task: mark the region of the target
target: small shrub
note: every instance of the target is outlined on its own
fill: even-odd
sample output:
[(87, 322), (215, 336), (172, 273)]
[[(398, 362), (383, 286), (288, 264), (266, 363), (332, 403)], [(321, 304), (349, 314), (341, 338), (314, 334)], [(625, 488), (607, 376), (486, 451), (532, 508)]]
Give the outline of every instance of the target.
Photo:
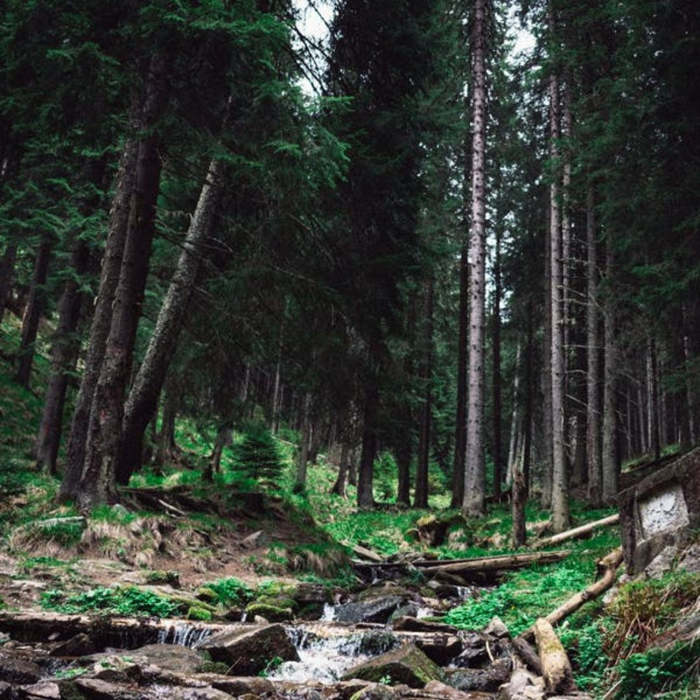
[(277, 448), (275, 440), (268, 430), (263, 427), (251, 427), (240, 442), (233, 447), (233, 463), (236, 471), (256, 481), (263, 479), (274, 481), (279, 480), (283, 467)]
[(236, 578), (232, 577), (226, 579), (222, 579), (204, 584), (203, 589), (208, 589), (214, 593), (218, 602), (226, 606), (230, 606), (235, 605), (240, 606), (245, 604), (253, 598), (253, 592), (248, 585)]

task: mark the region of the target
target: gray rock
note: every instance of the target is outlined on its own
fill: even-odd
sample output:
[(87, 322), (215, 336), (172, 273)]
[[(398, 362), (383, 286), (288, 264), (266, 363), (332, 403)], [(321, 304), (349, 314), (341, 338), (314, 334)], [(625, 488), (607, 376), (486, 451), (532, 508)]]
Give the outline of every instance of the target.
[(4, 681), (13, 684), (33, 684), (40, 680), (42, 674), (38, 665), (32, 661), (14, 652), (2, 650), (0, 653), (0, 681)]
[(227, 663), (230, 667), (229, 675), (254, 675), (263, 670), (271, 659), (278, 657), (285, 661), (298, 661), (299, 657), (295, 648), (281, 624), (272, 624), (250, 630), (243, 628), (235, 627), (230, 630), (224, 630), (212, 636), (201, 645), (200, 649), (207, 651), (213, 660)]
[(22, 687), (19, 691), (19, 697), (28, 699), (55, 700), (60, 700), (61, 694), (59, 685), (55, 682), (45, 680), (34, 684)]
[(694, 574), (700, 573), (700, 544), (697, 543), (690, 546), (682, 555), (678, 564), (678, 568)]
[(460, 632), (459, 634), (462, 644), (462, 651), (452, 664), (461, 668), (478, 668), (489, 662), (489, 658), (484, 637), (478, 633), (474, 632)]
[(509, 637), (510, 635), (509, 631), (506, 625), (498, 616), (494, 616), (483, 631), (485, 634), (500, 638)]
[(531, 673), (523, 668), (516, 668), (508, 682), (502, 686), (498, 695), (498, 700), (542, 700), (545, 696), (545, 684), (544, 679)]
[(386, 623), (392, 614), (402, 604), (402, 598), (398, 596), (386, 596), (361, 602), (349, 603), (335, 607), (335, 620), (347, 623), (372, 622)]
[(79, 678), (74, 683), (77, 690), (82, 696), (91, 700), (142, 700), (149, 697), (148, 694), (133, 690), (120, 684), (93, 678)]
[(12, 686), (8, 683), (0, 681), (0, 700), (10, 700), (12, 696)]
[(486, 669), (475, 669), (453, 670), (448, 672), (446, 676), (446, 683), (455, 688), (462, 691), (476, 691), (493, 692), (498, 691), (500, 686), (509, 680), (512, 669), (512, 662), (508, 659), (498, 659)]
[(651, 579), (659, 579), (673, 567), (673, 563), (678, 554), (678, 547), (674, 545), (668, 545), (661, 550), (644, 569), (646, 576)]
[(397, 618), (392, 621), (392, 626), (394, 630), (401, 631), (405, 631), (447, 633), (457, 633), (458, 629), (454, 626), (443, 623), (407, 616)]
[(89, 636), (84, 633), (80, 633), (63, 642), (60, 643), (51, 650), (51, 655), (57, 657), (73, 657), (84, 656), (96, 652), (95, 645)]

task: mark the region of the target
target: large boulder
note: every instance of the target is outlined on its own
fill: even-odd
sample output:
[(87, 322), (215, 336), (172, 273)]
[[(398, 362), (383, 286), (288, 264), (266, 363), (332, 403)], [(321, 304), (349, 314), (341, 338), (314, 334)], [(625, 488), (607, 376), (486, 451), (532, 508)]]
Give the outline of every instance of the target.
[(339, 622), (350, 623), (371, 622), (386, 623), (389, 619), (391, 615), (402, 603), (402, 598), (399, 596), (389, 595), (370, 600), (339, 605), (334, 608), (334, 620)]
[(344, 675), (343, 680), (360, 679), (376, 682), (388, 680), (394, 683), (401, 683), (413, 688), (422, 688), (429, 682), (435, 680), (442, 680), (443, 676), (441, 669), (413, 644), (407, 643), (397, 650), (391, 651), (352, 668)]
[(299, 656), (284, 628), (281, 624), (273, 624), (249, 629), (235, 627), (230, 630), (223, 630), (206, 640), (199, 648), (208, 652), (213, 660), (229, 664), (229, 675), (255, 675), (266, 668), (269, 662), (276, 657), (284, 661), (299, 661)]
[(18, 654), (7, 651), (0, 651), (0, 681), (4, 681), (13, 684), (31, 684), (35, 683), (41, 678), (42, 674), (39, 666), (32, 661)]

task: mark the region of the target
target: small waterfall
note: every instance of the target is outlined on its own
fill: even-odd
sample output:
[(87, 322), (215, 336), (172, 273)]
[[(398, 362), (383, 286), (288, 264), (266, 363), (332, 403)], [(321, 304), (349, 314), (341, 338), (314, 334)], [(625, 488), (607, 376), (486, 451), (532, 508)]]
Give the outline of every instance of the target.
[(418, 607), (416, 611), (416, 615), (414, 616), (418, 619), (421, 619), (432, 616), (436, 614), (434, 609), (427, 607)]
[(350, 668), (395, 647), (398, 643), (396, 637), (388, 630), (369, 630), (365, 632), (357, 632), (350, 630), (319, 625), (309, 629), (302, 627), (288, 628), (288, 633), (298, 652), (301, 661), (284, 663), (268, 675), (270, 679), (297, 682), (312, 680), (323, 682), (335, 682)]
[(176, 625), (161, 629), (158, 635), (158, 644), (170, 644), (180, 646), (195, 648), (204, 641), (211, 635), (211, 631), (205, 627), (197, 627), (187, 623), (177, 623)]
[(468, 600), (472, 598), (472, 587), (457, 586), (458, 597), (460, 601), (464, 601)]
[(335, 616), (336, 614), (335, 610), (335, 606), (328, 603), (324, 603), (323, 612), (320, 620), (326, 622), (330, 622), (335, 620)]

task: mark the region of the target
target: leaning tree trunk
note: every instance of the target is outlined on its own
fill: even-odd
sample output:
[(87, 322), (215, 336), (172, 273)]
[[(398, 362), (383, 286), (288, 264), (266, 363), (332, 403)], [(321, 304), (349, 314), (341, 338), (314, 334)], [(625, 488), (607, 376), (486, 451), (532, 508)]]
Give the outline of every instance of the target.
[[(559, 199), (560, 195), (558, 177), (559, 141), (559, 85), (556, 73), (552, 72), (549, 80), (551, 157), (554, 169), (550, 190), (550, 259), (551, 281), (551, 377), (552, 399), (552, 508), (553, 528), (555, 532), (560, 532), (568, 528), (570, 523), (568, 503), (568, 484), (565, 451), (564, 398), (565, 390), (563, 334), (562, 298), (563, 280), (562, 274), (563, 270), (560, 226), (561, 220)], [(554, 31), (554, 26), (550, 11), (550, 31)]]
[(131, 370), (136, 332), (144, 296), (152, 242), (155, 231), (155, 209), (159, 187), (161, 166), (157, 131), (153, 128), (162, 114), (166, 103), (165, 60), (159, 55), (152, 58), (146, 88), (143, 123), (149, 132), (140, 140), (136, 165), (136, 181), (130, 209), (129, 225), (118, 283), (114, 299), (112, 319), (102, 364), (90, 413), (90, 421), (83, 473), (79, 488), (79, 502), (82, 508), (116, 500), (115, 480), (126, 389)]
[(347, 490), (348, 468), (349, 448), (347, 440), (342, 440), (341, 447), (341, 451), (339, 461), (339, 469), (337, 478), (330, 492), (345, 498), (347, 497), (346, 488)]
[[(619, 478), (619, 464), (617, 450), (617, 409), (616, 394), (617, 362), (615, 305), (616, 301), (609, 296), (606, 300), (604, 322), (604, 390), (602, 468), (602, 498), (607, 503), (613, 503), (617, 497)], [(613, 257), (611, 244), (608, 240), (606, 256), (606, 275), (608, 280), (612, 280)]]
[(428, 508), (429, 482), (428, 484), (431, 430), (432, 394), (433, 333), (433, 282), (432, 278), (427, 281), (425, 295), (423, 349), (424, 355), (421, 374), (425, 387), (424, 401), (421, 410), (420, 428), (414, 502), (416, 508)]
[(451, 507), (456, 508), (461, 507), (464, 499), (466, 432), (467, 370), (467, 325), (469, 276), (468, 253), (466, 244), (462, 250), (460, 260), (460, 286), (457, 375), (457, 395), (455, 433), (455, 443), (453, 469)]
[(2, 323), (4, 313), (11, 290), (17, 251), (17, 244), (14, 242), (10, 242), (7, 247), (3, 256), (0, 260), (0, 323)]
[(214, 158), (210, 164), (175, 271), (164, 299), (144, 357), (125, 403), (120, 450), (116, 476), (119, 483), (126, 484), (134, 471), (140, 468), (145, 430), (157, 407), (157, 402), (171, 361), (175, 351), (178, 338), (194, 287), (201, 260), (201, 246), (209, 235), (216, 207), (222, 187), (221, 176), (222, 162)]
[(52, 235), (44, 234), (41, 238), (35, 261), (29, 297), (23, 317), (20, 345), (17, 356), (17, 366), (15, 376), (15, 381), (25, 387), (29, 387), (35, 351), (35, 345), (39, 324), (46, 307), (46, 292), (45, 287), (53, 244)]
[(158, 465), (162, 465), (173, 458), (178, 450), (175, 439), (175, 422), (179, 405), (179, 391), (174, 381), (168, 379), (165, 383), (161, 422), (161, 428), (158, 438), (158, 445), (156, 455), (156, 461)]
[(596, 234), (593, 186), (589, 185), (586, 203), (587, 263), (587, 305), (586, 309), (587, 351), (587, 386), (586, 405), (587, 445), (588, 497), (591, 505), (598, 507), (601, 502), (601, 488), (602, 476), (601, 453), (600, 402), (599, 392), (600, 380), (599, 339), (597, 239)]
[(76, 334), (83, 297), (80, 287), (79, 279), (87, 271), (89, 260), (89, 249), (85, 242), (80, 240), (75, 243), (71, 259), (71, 268), (75, 274), (66, 281), (58, 309), (59, 319), (55, 334), (55, 339), (52, 351), (52, 365), (50, 378), (46, 389), (42, 414), (36, 446), (37, 467), (45, 470), (52, 474), (56, 473), (56, 463), (60, 441), (64, 406), (70, 372), (74, 369), (79, 349), (79, 341)]
[[(134, 136), (130, 136), (125, 143), (120, 160), (116, 189), (111, 208), (109, 230), (101, 265), (101, 273), (96, 305), (93, 313), (81, 380), (73, 414), (66, 452), (66, 464), (58, 498), (63, 501), (76, 498), (84, 462), (91, 406), (104, 355), (107, 338), (110, 329), (115, 292), (117, 287), (128, 226), (130, 204), (135, 184), (135, 171), (138, 143)], [(130, 125), (132, 132), (140, 127), (140, 98), (133, 98)]]
[(486, 98), (486, 0), (476, 0), (474, 11), (473, 46), (473, 114), (471, 221), (472, 228), (469, 244), (469, 259), (472, 265), (469, 288), (469, 347), (468, 398), (465, 477), (462, 509), (466, 516), (479, 516), (484, 513), (485, 505), (484, 441), (483, 437), (484, 385), (485, 249), (486, 245), (485, 226), (486, 209), (485, 204)]

